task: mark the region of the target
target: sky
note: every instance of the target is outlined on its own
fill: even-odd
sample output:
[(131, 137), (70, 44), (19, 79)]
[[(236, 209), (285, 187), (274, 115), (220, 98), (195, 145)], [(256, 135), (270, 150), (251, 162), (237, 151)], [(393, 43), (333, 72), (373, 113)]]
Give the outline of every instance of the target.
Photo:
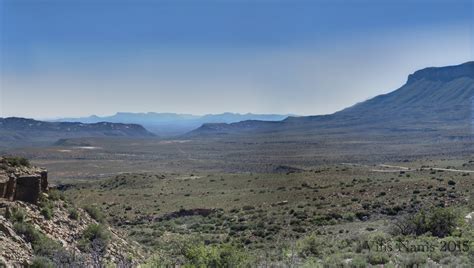
[(402, 86), (410, 73), (425, 67), (453, 65), (473, 60), (474, 50), (474, 0), (345, 0), (325, 1), (281, 0), (113, 0), (0, 0), (0, 117), (17, 116), (35, 118), (50, 118), (95, 115), (109, 115), (118, 112), (169, 112), (199, 114), (230, 112), (274, 113), (306, 115), (328, 114), (378, 95), (390, 92)]

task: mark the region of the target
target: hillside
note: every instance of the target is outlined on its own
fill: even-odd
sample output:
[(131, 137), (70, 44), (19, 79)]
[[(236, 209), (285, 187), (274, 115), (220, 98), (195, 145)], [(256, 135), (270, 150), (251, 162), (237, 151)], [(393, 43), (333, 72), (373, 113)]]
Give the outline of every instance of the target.
[(188, 134), (191, 136), (206, 136), (214, 134), (231, 134), (277, 132), (297, 132), (308, 133), (322, 129), (339, 129), (363, 131), (376, 129), (388, 131), (436, 130), (447, 129), (458, 129), (468, 135), (471, 123), (472, 97), (474, 93), (474, 62), (468, 62), (460, 65), (436, 68), (427, 68), (416, 72), (409, 76), (407, 83), (397, 90), (385, 95), (381, 95), (330, 115), (321, 116), (291, 117), (277, 123), (252, 121), (248, 121), (231, 124), (206, 124)]
[(31, 166), (27, 160), (22, 158), (0, 158), (0, 267), (24, 267), (32, 265), (34, 267), (101, 267), (107, 263), (122, 267), (129, 267), (143, 259), (137, 247), (123, 239), (120, 233), (107, 225), (98, 210), (90, 206), (84, 209), (76, 208), (65, 200), (64, 196), (56, 190), (49, 189), (47, 178), (47, 171)]
[(135, 124), (127, 124), (103, 122), (90, 124), (86, 124), (74, 122), (44, 122), (31, 119), (11, 117), (12, 118), (0, 118), (0, 147), (12, 147), (30, 145), (44, 145), (51, 144), (59, 139), (68, 138), (93, 137), (134, 137), (139, 138), (155, 136), (139, 125)]

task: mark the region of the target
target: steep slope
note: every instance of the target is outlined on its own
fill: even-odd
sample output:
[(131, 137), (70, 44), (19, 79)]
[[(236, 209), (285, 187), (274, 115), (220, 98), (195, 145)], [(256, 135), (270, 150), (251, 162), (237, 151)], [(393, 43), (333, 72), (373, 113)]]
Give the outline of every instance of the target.
[(310, 132), (322, 129), (339, 129), (343, 128), (347, 131), (355, 130), (360, 131), (378, 129), (397, 129), (398, 131), (418, 129), (428, 129), (432, 130), (451, 129), (469, 130), (472, 123), (472, 107), (474, 91), (474, 62), (468, 62), (460, 65), (436, 68), (427, 68), (416, 72), (409, 76), (407, 83), (397, 90), (388, 94), (379, 96), (330, 115), (320, 116), (290, 117), (280, 122), (275, 123), (252, 121), (247, 121), (231, 124), (207, 124), (189, 133), (189, 136), (202, 136), (231, 134), (305, 131)]
[(340, 112), (336, 115), (359, 117), (369, 117), (375, 120), (386, 120), (402, 122), (411, 122), (415, 123), (424, 120), (428, 120), (434, 122), (450, 124), (463, 124), (470, 118), (471, 112), (472, 97), (474, 93), (474, 62), (469, 62), (461, 65), (438, 68), (429, 68), (418, 71), (409, 76), (407, 83), (399, 89), (391, 93), (379, 96), (370, 100), (356, 105)]
[(103, 122), (91, 124), (86, 124), (74, 122), (44, 122), (31, 119), (10, 117), (12, 118), (0, 118), (0, 146), (9, 147), (27, 145), (50, 144), (61, 138), (94, 137), (151, 137), (155, 135), (149, 132), (141, 126), (136, 124), (126, 124)]

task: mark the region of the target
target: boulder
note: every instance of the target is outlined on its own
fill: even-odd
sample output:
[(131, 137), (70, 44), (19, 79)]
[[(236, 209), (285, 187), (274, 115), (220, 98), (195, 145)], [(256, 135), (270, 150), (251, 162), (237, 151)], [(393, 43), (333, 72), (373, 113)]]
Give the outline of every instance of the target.
[(48, 178), (46, 170), (28, 166), (15, 166), (0, 157), (0, 197), (12, 201), (18, 200), (33, 203), (37, 203), (42, 193), (48, 192)]
[(42, 175), (24, 175), (17, 178), (16, 183), (16, 192), (15, 190), (14, 200), (18, 200), (33, 203), (37, 203), (39, 199), (40, 195), (42, 191)]

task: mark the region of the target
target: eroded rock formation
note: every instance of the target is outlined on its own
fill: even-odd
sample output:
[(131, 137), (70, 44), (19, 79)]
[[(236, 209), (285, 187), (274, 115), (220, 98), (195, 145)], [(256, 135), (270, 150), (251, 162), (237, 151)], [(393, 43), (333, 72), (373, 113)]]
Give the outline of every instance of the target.
[(46, 192), (48, 189), (47, 171), (36, 167), (32, 167), (26, 163), (22, 163), (16, 159), (12, 160), (12, 159), (0, 157), (0, 197), (12, 201), (18, 200), (33, 203), (37, 203), (40, 197), (42, 192)]

